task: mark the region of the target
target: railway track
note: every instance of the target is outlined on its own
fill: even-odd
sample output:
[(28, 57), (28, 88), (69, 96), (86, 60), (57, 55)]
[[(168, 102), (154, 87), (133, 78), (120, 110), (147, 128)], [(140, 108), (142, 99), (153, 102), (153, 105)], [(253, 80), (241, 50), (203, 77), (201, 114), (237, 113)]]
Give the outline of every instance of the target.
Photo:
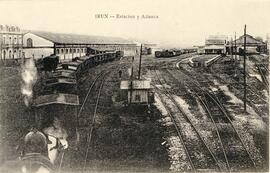
[[(225, 109), (217, 97), (206, 89), (202, 89), (199, 82), (195, 80), (189, 75), (184, 74), (184, 79), (182, 78), (180, 79), (184, 80), (187, 85), (187, 87), (193, 91), (195, 96), (199, 99), (212, 122), (215, 128), (216, 133), (221, 146), (221, 153), (224, 155), (223, 159), (226, 164), (228, 171), (234, 171), (241, 170), (244, 168), (248, 170), (252, 169), (256, 169), (256, 165), (251, 156), (239, 134), (233, 124), (230, 117)], [(173, 81), (179, 81), (179, 78), (174, 76), (169, 70), (167, 70), (168, 74), (175, 80)], [(224, 127), (228, 132), (223, 131)], [(221, 158), (223, 157), (218, 157)]]
[[(264, 105), (268, 105), (268, 101), (261, 96), (260, 96), (256, 93), (255, 92), (248, 84), (247, 86), (247, 101), (248, 105), (254, 109), (254, 110), (258, 115), (263, 116), (265, 113), (256, 106), (258, 104)], [(236, 93), (237, 96), (237, 93), (241, 93), (243, 91), (243, 87), (239, 87), (244, 85), (240, 83), (235, 81), (236, 84), (241, 84), (239, 85), (230, 85), (230, 87), (235, 91), (232, 91)], [(215, 76), (216, 78), (224, 83), (229, 83), (226, 80), (216, 75)], [(242, 99), (243, 96), (239, 95), (238, 97)], [(233, 78), (232, 80), (234, 80)]]
[[(82, 104), (79, 110), (77, 118), (82, 120), (86, 119), (88, 121), (81, 121), (85, 123), (80, 124), (80, 128), (86, 128), (86, 145), (85, 143), (86, 148), (84, 152), (83, 165), (82, 171), (85, 172), (87, 171), (87, 163), (91, 146), (93, 135), (93, 131), (95, 127), (95, 120), (99, 109), (104, 109), (104, 108), (100, 103), (101, 101), (102, 89), (105, 84), (107, 79), (109, 75), (114, 74), (120, 69), (125, 68), (121, 66), (119, 66), (120, 61), (117, 65), (114, 65), (107, 69), (100, 72), (93, 80), (90, 84), (89, 88), (86, 95), (83, 100)], [(88, 113), (91, 112), (90, 114)]]
[[(254, 91), (250, 85), (247, 85), (247, 99), (248, 97), (247, 102), (251, 108), (252, 107), (255, 111), (257, 113), (262, 117), (267, 116), (264, 112), (256, 106), (257, 104), (262, 105), (268, 105), (268, 101), (261, 96), (260, 96)], [(243, 89), (243, 83), (241, 83), (230, 77), (227, 78), (231, 80), (232, 80), (238, 85), (230, 85), (230, 87), (235, 91), (233, 92), (240, 93)], [(212, 73), (215, 77), (216, 78), (222, 82), (224, 83), (228, 83), (232, 84), (233, 83), (229, 81), (229, 82), (223, 78), (217, 75), (214, 74), (216, 74), (213, 70), (212, 68), (210, 69)], [(208, 83), (213, 82), (209, 80), (211, 79), (207, 79), (206, 81), (201, 81), (206, 77), (199, 76), (201, 77), (195, 76), (193, 75), (194, 78), (202, 84), (203, 83)], [(189, 75), (191, 75), (189, 71), (180, 67), (176, 67), (183, 72), (184, 72), (188, 74)], [(242, 97), (240, 96), (239, 96), (240, 98)]]
[[(190, 119), (181, 108), (173, 96), (172, 97), (173, 93), (169, 92), (164, 85), (165, 84), (163, 78), (159, 74), (155, 69), (155, 75), (158, 82), (162, 87), (162, 91), (159, 92), (162, 99), (163, 104), (166, 105), (168, 112), (170, 112), (170, 115), (176, 129), (179, 137), (183, 145), (187, 156), (191, 166), (193, 170), (197, 171), (199, 170), (208, 169), (217, 171), (217, 170), (221, 171), (222, 169), (213, 153), (206, 143), (205, 141), (198, 131), (198, 130), (194, 125)], [(167, 100), (173, 103), (175, 110), (169, 107)], [(189, 134), (185, 133), (187, 130)], [(191, 135), (192, 137), (188, 136)]]
[[(255, 98), (257, 100), (261, 102), (261, 104), (267, 103), (267, 100), (258, 95), (250, 85), (247, 85), (247, 94), (251, 94), (248, 96), (254, 96), (250, 98)], [(230, 85), (230, 86), (238, 91), (243, 90), (243, 88), (244, 84), (231, 77), (229, 77), (227, 78), (233, 81), (233, 83), (238, 84), (234, 86), (232, 85)], [(228, 83), (232, 83), (225, 80), (225, 79), (215, 74), (218, 74), (212, 69), (214, 68), (210, 68), (211, 73), (216, 77), (214, 78), (218, 78), (221, 81), (227, 84)], [(184, 69), (180, 67), (177, 68), (180, 69), (182, 72), (191, 73), (185, 69)], [(195, 80), (199, 80), (198, 81), (202, 79), (202, 76), (196, 77), (198, 76), (194, 76), (194, 78), (198, 78)], [(210, 81), (208, 80), (204, 82), (208, 83)], [(251, 99), (250, 102), (253, 102)]]
[(262, 77), (262, 80), (264, 84), (266, 89), (267, 89), (268, 92), (269, 90), (268, 91), (269, 88), (269, 81), (267, 75), (268, 72), (269, 74), (268, 68), (263, 64), (259, 64), (257, 63), (255, 64), (261, 77)]
[(262, 81), (267, 91), (268, 93), (269, 91), (269, 72), (268, 63), (269, 65), (268, 61), (266, 62), (258, 59), (263, 59), (265, 60), (263, 56), (257, 55), (252, 55), (254, 56), (249, 56), (250, 60), (254, 62), (252, 63), (255, 63), (255, 67), (256, 67), (262, 79)]
[[(86, 171), (86, 165), (88, 157), (91, 141), (92, 137), (92, 133), (94, 128), (95, 119), (97, 114), (97, 111), (99, 103), (101, 92), (102, 89), (106, 78), (106, 75), (110, 72), (105, 72), (101, 75), (103, 76), (100, 84), (98, 87), (97, 94), (96, 102), (95, 104), (94, 111), (93, 113), (91, 123), (90, 121), (87, 134), (86, 147), (86, 151), (84, 161), (83, 167), (83, 171)], [(97, 81), (96, 79), (95, 81)]]

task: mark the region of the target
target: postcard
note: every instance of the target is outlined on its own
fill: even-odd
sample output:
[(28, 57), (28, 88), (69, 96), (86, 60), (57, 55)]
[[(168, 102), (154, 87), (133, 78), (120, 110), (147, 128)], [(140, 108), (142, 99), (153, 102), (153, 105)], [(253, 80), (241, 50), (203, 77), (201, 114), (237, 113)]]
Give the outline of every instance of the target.
[(270, 21), (269, 16), (270, 0), (170, 0), (41, 0), (0, 0), (0, 172), (24, 173), (131, 172), (269, 172), (269, 61)]

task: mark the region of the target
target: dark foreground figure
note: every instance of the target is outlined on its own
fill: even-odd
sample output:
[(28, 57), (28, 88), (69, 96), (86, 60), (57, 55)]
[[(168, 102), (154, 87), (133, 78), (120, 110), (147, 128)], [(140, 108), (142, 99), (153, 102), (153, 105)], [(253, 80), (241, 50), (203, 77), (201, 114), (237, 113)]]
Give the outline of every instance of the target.
[[(52, 173), (56, 172), (55, 170), (54, 161), (57, 156), (58, 151), (63, 149), (63, 145), (62, 147), (60, 140), (48, 134), (45, 134), (41, 132), (34, 129), (33, 129), (25, 136), (21, 146), (19, 148), (21, 155), (22, 156), (17, 159), (12, 161), (8, 161), (4, 163), (4, 165), (0, 168), (0, 172), (3, 173)], [(53, 154), (51, 153), (55, 153), (53, 157), (48, 157)]]

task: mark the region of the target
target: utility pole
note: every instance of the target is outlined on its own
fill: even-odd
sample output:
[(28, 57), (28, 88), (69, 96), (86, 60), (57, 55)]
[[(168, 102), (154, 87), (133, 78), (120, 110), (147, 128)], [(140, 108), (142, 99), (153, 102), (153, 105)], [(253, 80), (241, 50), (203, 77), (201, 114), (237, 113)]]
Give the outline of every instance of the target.
[(246, 26), (245, 24), (244, 33), (244, 111), (246, 114)]
[(132, 99), (133, 85), (133, 68), (134, 56), (132, 59), (131, 71), (130, 82), (130, 96), (129, 103), (131, 104), (132, 103)]
[(239, 77), (238, 72), (238, 64), (237, 53), (236, 38), (236, 33), (235, 31), (234, 38), (234, 52), (233, 50), (234, 54), (234, 61), (235, 75), (234, 73), (235, 77)]
[(2, 40), (2, 34), (0, 32), (0, 58), (2, 63), (2, 43), (3, 45)]
[(142, 51), (142, 45), (141, 43), (140, 53), (139, 66), (138, 78), (140, 81), (141, 71), (141, 65)]
[(231, 36), (230, 47), (231, 59), (233, 59), (233, 40)]
[(234, 40), (235, 47), (234, 51), (235, 57), (235, 61), (237, 58), (236, 54), (237, 52), (236, 39), (236, 31), (235, 33), (235, 42)]

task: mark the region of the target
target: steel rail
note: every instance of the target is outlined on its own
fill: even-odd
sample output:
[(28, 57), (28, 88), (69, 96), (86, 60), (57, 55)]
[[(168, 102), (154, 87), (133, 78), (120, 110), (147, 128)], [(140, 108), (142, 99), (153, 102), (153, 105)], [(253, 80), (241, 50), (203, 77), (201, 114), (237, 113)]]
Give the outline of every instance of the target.
[(261, 76), (263, 81), (264, 81), (264, 84), (267, 89), (269, 88), (269, 83), (267, 79), (267, 78), (263, 72), (261, 68), (257, 63), (256, 65)]
[(204, 140), (200, 134), (197, 129), (194, 125), (191, 120), (184, 112), (180, 107), (176, 101), (172, 96), (170, 93), (163, 85), (161, 79), (162, 79), (164, 78), (158, 75), (156, 69), (155, 71), (156, 75), (159, 81), (159, 82), (163, 87), (165, 92), (167, 93), (166, 96), (171, 99), (171, 100), (177, 108), (181, 114), (185, 117), (192, 127), (197, 135), (198, 135), (199, 139), (201, 140), (203, 144), (206, 148), (215, 162), (219, 170), (221, 171), (221, 169), (220, 165), (219, 165), (217, 160), (210, 148), (209, 148)]
[(215, 96), (215, 100), (208, 90), (202, 90), (200, 86), (198, 84), (199, 82), (194, 79), (195, 78), (191, 76), (193, 75), (187, 75), (185, 72), (181, 71), (178, 69), (178, 71), (185, 75), (188, 79), (194, 83), (199, 89), (205, 93), (212, 99), (213, 99), (213, 100), (220, 109), (222, 112), (226, 117), (232, 126), (233, 130), (235, 131), (237, 136), (239, 139), (244, 149), (248, 155), (249, 158), (252, 163), (254, 168), (257, 169), (256, 167), (256, 163), (255, 162), (252, 158), (250, 152), (249, 152), (244, 144), (244, 143), (238, 132), (232, 122), (227, 113), (225, 109), (222, 105), (221, 103), (215, 95), (214, 98)]
[(88, 157), (89, 150), (92, 137), (93, 127), (94, 129), (94, 123), (96, 116), (97, 111), (100, 97), (102, 88), (103, 88), (104, 83), (106, 78), (106, 74), (108, 74), (109, 72), (105, 73), (104, 73), (103, 77), (104, 77), (102, 80), (98, 90), (98, 93), (95, 106), (93, 115), (91, 123), (89, 125), (90, 129), (88, 130), (87, 141), (87, 145), (86, 152), (85, 156), (84, 161), (83, 171), (85, 171), (87, 159)]
[(86, 95), (82, 104), (78, 113), (77, 117), (79, 118), (81, 115), (82, 111), (89, 96), (89, 95), (91, 92), (98, 79), (106, 72), (104, 71), (102, 71), (94, 80), (91, 84), (88, 90), (87, 95)]
[(218, 98), (216, 96), (209, 93), (207, 93), (208, 95), (217, 105), (218, 107), (219, 105), (220, 109), (226, 117), (232, 126), (234, 131), (236, 132), (237, 136), (239, 139), (244, 149), (248, 155), (249, 158), (253, 165), (256, 170), (257, 168), (255, 161), (252, 158), (250, 153), (247, 149), (243, 141), (238, 132), (233, 124), (232, 120), (230, 118), (227, 113), (225, 109), (222, 105), (222, 104)]
[[(177, 133), (180, 140), (183, 146), (189, 162), (192, 170), (194, 170), (196, 173), (196, 168), (195, 168), (192, 160), (185, 143), (184, 142), (183, 135), (180, 130), (179, 127), (178, 127), (175, 119), (169, 110), (165, 105), (164, 103), (165, 103), (164, 99), (161, 97), (160, 97), (162, 104), (163, 102), (164, 107), (168, 113), (172, 120)], [(158, 89), (155, 85), (154, 87), (158, 90)]]
[[(215, 122), (211, 112), (210, 110), (207, 102), (206, 99), (202, 99), (194, 89), (190, 88), (191, 89), (195, 92), (194, 93), (196, 96), (200, 101), (203, 105), (211, 120), (215, 128), (216, 133), (218, 137), (218, 139), (220, 142), (220, 143), (222, 150), (225, 160), (226, 165), (228, 170), (230, 171), (228, 172), (231, 172), (231, 168), (228, 160), (227, 155), (225, 151), (224, 145), (220, 136), (220, 135), (216, 122)], [(170, 76), (171, 76), (176, 80), (178, 81), (178, 79), (168, 70), (166, 70)]]

